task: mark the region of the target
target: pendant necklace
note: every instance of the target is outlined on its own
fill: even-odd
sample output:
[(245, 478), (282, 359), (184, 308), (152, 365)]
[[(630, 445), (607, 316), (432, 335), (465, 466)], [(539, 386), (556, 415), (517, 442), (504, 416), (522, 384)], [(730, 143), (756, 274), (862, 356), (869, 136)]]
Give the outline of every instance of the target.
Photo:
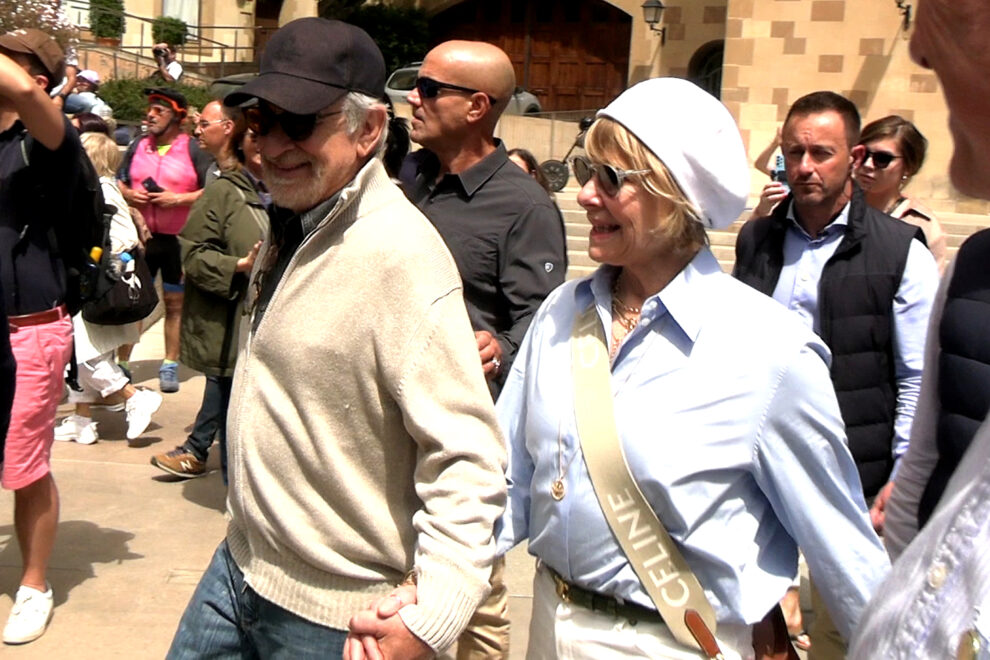
[(566, 465), (563, 463), (562, 450), (562, 421), (558, 421), (557, 451), (558, 457), (558, 473), (557, 478), (552, 481), (550, 488), (550, 493), (553, 499), (560, 502), (564, 497), (566, 493), (564, 478), (571, 463), (578, 452), (577, 450), (572, 454)]

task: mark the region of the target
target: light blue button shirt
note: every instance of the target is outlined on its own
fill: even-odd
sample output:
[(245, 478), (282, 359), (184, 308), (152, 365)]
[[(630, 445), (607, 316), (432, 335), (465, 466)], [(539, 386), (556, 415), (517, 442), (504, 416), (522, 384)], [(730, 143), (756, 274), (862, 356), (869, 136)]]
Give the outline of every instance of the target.
[[(903, 659), (972, 657), (990, 659), (990, 421), (989, 417), (977, 433), (949, 483), (931, 519), (896, 562), (889, 576), (875, 595), (850, 646), (849, 658), (856, 660), (879, 658)], [(973, 637), (979, 643), (979, 653), (973, 655), (957, 654), (961, 645), (971, 650)]]
[[(840, 630), (847, 634), (890, 564), (870, 524), (828, 371), (829, 353), (821, 340), (772, 300), (722, 273), (710, 250), (704, 249), (659, 293), (644, 301), (640, 323), (624, 340), (612, 365), (612, 385), (618, 433), (634, 477), (701, 582), (720, 622), (743, 624), (759, 621), (786, 591), (796, 571), (798, 543), (805, 551), (809, 565)], [(531, 324), (496, 408), (509, 444), (509, 501), (497, 539), (500, 553), (528, 538), (530, 551), (575, 585), (653, 607), (612, 535), (592, 489), (575, 430), (569, 339), (575, 315), (593, 302), (609, 337), (611, 331), (611, 286), (616, 270), (606, 265), (589, 278), (565, 284), (549, 296)], [(550, 496), (550, 485), (563, 471), (567, 494), (559, 503)]]
[[(903, 275), (892, 304), (895, 370), (897, 396), (892, 455), (896, 462), (907, 450), (912, 422), (920, 389), (928, 322), (939, 281), (937, 265), (929, 250), (918, 240), (911, 242)], [(797, 314), (808, 327), (820, 335), (820, 325), (818, 299), (819, 285), (824, 267), (835, 253), (846, 233), (848, 226), (850, 203), (846, 205), (836, 219), (825, 228), (818, 237), (813, 238), (797, 223), (792, 202), (787, 214), (790, 223), (785, 237), (783, 249), (783, 266), (772, 297)]]

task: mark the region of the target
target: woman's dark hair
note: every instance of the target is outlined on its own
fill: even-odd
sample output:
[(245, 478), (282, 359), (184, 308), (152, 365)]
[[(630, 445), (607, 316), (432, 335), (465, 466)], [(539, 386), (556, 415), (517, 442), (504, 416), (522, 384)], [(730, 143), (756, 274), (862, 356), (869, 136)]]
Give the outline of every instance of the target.
[(508, 151), (508, 156), (517, 156), (526, 164), (528, 173), (549, 193), (550, 189), (549, 182), (539, 165), (534, 155), (528, 150), (521, 148), (515, 148)]
[(90, 132), (99, 133), (110, 136), (110, 132), (109, 128), (104, 120), (96, 114), (87, 112), (78, 113), (73, 116), (73, 120), (78, 122), (78, 133), (82, 134)]
[(898, 141), (904, 162), (905, 174), (910, 177), (916, 174), (921, 168), (925, 159), (928, 142), (913, 123), (898, 115), (890, 115), (869, 123), (862, 130), (858, 144), (862, 145), (882, 139), (894, 139)]

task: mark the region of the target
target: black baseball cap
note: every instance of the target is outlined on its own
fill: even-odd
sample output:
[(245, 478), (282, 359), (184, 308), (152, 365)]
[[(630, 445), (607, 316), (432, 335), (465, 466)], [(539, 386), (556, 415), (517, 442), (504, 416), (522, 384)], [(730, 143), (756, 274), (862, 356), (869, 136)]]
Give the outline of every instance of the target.
[(184, 95), (175, 89), (166, 87), (158, 87), (154, 88), (146, 88), (142, 91), (148, 98), (149, 102), (157, 99), (172, 107), (177, 114), (185, 114), (188, 108), (188, 102)]
[(364, 30), (342, 21), (308, 17), (295, 20), (277, 30), (266, 46), (261, 59), (259, 76), (223, 99), (226, 106), (239, 106), (261, 99), (294, 114), (313, 114), (332, 104), (351, 90), (376, 98), (383, 98), (386, 74), (384, 59), (377, 45)]

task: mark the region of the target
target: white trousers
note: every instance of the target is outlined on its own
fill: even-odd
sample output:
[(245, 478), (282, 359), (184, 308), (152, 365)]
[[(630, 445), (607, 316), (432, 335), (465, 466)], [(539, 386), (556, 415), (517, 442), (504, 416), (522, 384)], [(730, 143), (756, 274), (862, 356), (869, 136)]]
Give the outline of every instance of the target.
[(122, 389), (127, 385), (128, 381), (127, 377), (115, 362), (113, 350), (88, 361), (78, 363), (78, 382), (83, 391), (78, 393), (70, 387), (68, 399), (70, 403), (93, 403)]
[[(547, 570), (541, 566), (537, 570), (534, 579), (534, 596), (526, 660), (605, 660), (633, 658), (651, 659), (694, 660), (706, 657), (703, 653), (682, 645), (675, 640), (666, 625), (658, 622), (639, 622), (634, 625), (622, 617), (616, 617), (562, 601), (557, 595), (554, 583)], [(751, 626), (721, 624), (718, 629), (718, 641), (726, 660), (753, 659)]]

